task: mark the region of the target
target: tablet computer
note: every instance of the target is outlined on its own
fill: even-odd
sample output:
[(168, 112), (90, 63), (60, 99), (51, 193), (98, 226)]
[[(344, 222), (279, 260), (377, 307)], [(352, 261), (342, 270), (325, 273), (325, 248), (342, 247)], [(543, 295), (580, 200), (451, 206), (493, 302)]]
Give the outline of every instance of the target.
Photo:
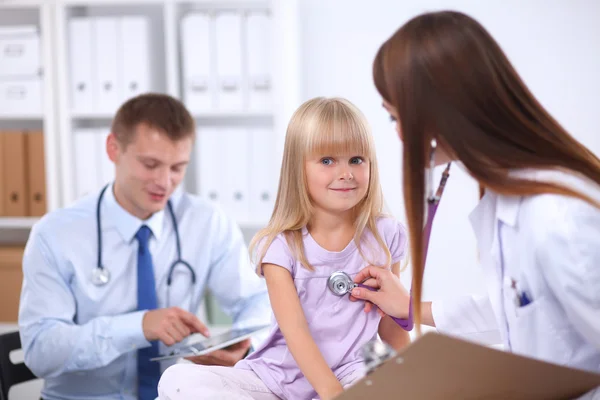
[(205, 355), (212, 352), (229, 346), (247, 339), (253, 335), (269, 328), (270, 325), (257, 326), (242, 328), (235, 328), (205, 339), (195, 343), (188, 343), (171, 347), (169, 353), (151, 359), (151, 361), (160, 361), (175, 358), (181, 358)]

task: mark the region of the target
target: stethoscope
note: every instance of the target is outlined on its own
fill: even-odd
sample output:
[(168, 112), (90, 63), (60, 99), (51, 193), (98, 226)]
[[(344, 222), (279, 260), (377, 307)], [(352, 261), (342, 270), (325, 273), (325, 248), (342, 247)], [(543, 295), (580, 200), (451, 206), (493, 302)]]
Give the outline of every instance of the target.
[[(97, 236), (98, 253), (97, 256), (97, 265), (94, 269), (92, 275), (92, 283), (97, 286), (103, 286), (109, 283), (111, 278), (110, 271), (103, 266), (102, 261), (102, 246), (101, 223), (101, 203), (109, 184), (101, 190), (97, 201), (96, 214)], [(189, 263), (182, 259), (181, 252), (181, 245), (177, 222), (171, 201), (170, 199), (167, 203), (167, 207), (172, 221), (175, 238), (177, 254), (176, 260), (171, 265), (167, 277), (167, 290), (169, 290), (172, 282), (173, 273), (177, 265), (182, 264), (190, 271), (192, 285), (196, 284), (196, 275), (193, 269)], [(169, 297), (169, 293), (167, 293), (167, 300)]]
[[(427, 218), (423, 231), (424, 239), (424, 250), (423, 263), (426, 263), (429, 241), (431, 233), (434, 217), (443, 193), (449, 174), (451, 163), (448, 163), (442, 175), (437, 191), (433, 194), (433, 174), (435, 165), (434, 156), (437, 147), (437, 143), (434, 138), (431, 142), (430, 163), (428, 185), (428, 190), (429, 194), (427, 198), (428, 207)], [(376, 289), (366, 285), (355, 283), (351, 276), (343, 271), (336, 271), (331, 274), (327, 283), (328, 287), (335, 295), (342, 296), (350, 293), (354, 288), (359, 287), (374, 291)], [(414, 326), (413, 312), (412, 307), (412, 295), (409, 304), (409, 315), (407, 319), (401, 318), (391, 317), (399, 326), (408, 331), (412, 330)]]

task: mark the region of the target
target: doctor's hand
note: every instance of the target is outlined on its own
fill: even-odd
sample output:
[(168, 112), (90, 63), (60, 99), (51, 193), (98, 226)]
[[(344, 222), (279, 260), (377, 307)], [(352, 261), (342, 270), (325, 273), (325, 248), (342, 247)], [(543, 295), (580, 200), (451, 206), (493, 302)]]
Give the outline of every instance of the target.
[(251, 344), (250, 338), (241, 342), (233, 344), (223, 349), (217, 350), (206, 355), (185, 358), (188, 360), (200, 365), (226, 366), (230, 367), (233, 366), (245, 356), (250, 348)]
[(382, 312), (392, 317), (407, 318), (409, 313), (410, 295), (404, 287), (399, 279), (392, 271), (378, 267), (369, 266), (360, 271), (355, 277), (353, 281), (378, 289), (377, 291), (371, 291), (365, 288), (356, 288), (352, 290), (351, 296), (351, 300), (355, 301), (357, 299), (366, 300), (365, 311), (368, 312), (371, 310), (371, 303), (376, 305)]
[(178, 307), (164, 308), (147, 311), (144, 315), (142, 323), (143, 332), (145, 337), (148, 341), (161, 340), (166, 346), (171, 346), (181, 341), (192, 333), (200, 333), (208, 337), (210, 334), (208, 328), (193, 314)]

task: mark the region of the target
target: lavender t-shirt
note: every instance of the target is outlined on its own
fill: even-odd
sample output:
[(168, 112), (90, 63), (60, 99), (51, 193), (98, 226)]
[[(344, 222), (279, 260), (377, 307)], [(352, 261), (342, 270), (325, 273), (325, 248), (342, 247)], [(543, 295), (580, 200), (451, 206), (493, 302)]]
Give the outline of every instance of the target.
[[(339, 252), (328, 251), (319, 246), (305, 228), (303, 238), (306, 256), (315, 271), (309, 271), (293, 258), (292, 253), (283, 235), (277, 236), (265, 254), (263, 262), (278, 265), (289, 270), (293, 278), (301, 304), (313, 338), (328, 364), (339, 380), (359, 369), (364, 368), (361, 355), (361, 347), (376, 336), (381, 317), (374, 311), (365, 314), (362, 302), (350, 302), (348, 295), (340, 297), (328, 290), (327, 279), (334, 271), (343, 270), (353, 277), (364, 267), (371, 264), (384, 265), (386, 259), (385, 254), (371, 232), (366, 228), (361, 241), (361, 250), (365, 256), (364, 260), (354, 242), (350, 242), (345, 249)], [(236, 368), (252, 369), (274, 394), (284, 399), (310, 399), (318, 396), (297, 365), (274, 318), (268, 338), (264, 343), (245, 359), (236, 364)], [(382, 217), (377, 220), (377, 227), (380, 235), (391, 252), (392, 264), (401, 260), (405, 254), (406, 234), (404, 227), (398, 222), (390, 218)]]

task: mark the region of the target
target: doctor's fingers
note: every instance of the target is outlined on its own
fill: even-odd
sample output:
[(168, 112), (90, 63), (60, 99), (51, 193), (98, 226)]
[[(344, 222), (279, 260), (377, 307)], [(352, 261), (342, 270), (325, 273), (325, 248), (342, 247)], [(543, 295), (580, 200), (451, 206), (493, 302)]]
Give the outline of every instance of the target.
[(389, 274), (393, 274), (391, 271), (380, 267), (368, 266), (361, 270), (354, 278), (354, 282), (358, 283), (362, 283), (365, 281), (371, 281), (373, 277), (377, 282), (381, 282), (384, 277)]
[(166, 334), (176, 342), (174, 343), (178, 343), (180, 342), (190, 334), (186, 335), (184, 333), (186, 329), (182, 323), (174, 323), (171, 325), (166, 327), (165, 330)]
[(179, 316), (182, 322), (186, 324), (189, 329), (193, 332), (197, 332), (202, 334), (207, 337), (211, 335), (208, 329), (197, 317), (197, 316), (187, 311), (178, 308), (179, 312)]
[(189, 336), (192, 332), (190, 328), (184, 323), (180, 320), (173, 320), (170, 326), (167, 326), (167, 330), (172, 337), (178, 342)]

